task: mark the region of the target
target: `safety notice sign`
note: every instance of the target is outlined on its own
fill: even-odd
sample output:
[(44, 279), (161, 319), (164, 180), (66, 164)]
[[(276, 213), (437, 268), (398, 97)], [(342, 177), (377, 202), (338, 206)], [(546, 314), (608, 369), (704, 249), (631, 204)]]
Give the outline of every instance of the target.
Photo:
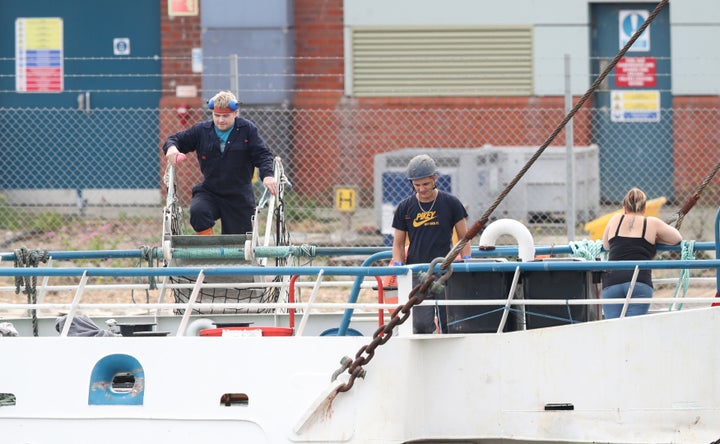
[[(630, 39), (639, 29), (649, 17), (649, 10), (621, 10), (619, 13), (619, 49), (623, 49)], [(629, 51), (642, 51), (646, 52), (650, 50), (650, 29), (649, 25), (633, 44)]]
[(627, 87), (633, 88), (646, 87), (652, 88), (657, 86), (656, 61), (655, 57), (623, 57), (618, 62), (616, 66), (616, 86), (620, 88)]
[(346, 212), (354, 212), (356, 208), (356, 191), (354, 188), (346, 187), (337, 187), (335, 191), (335, 203), (337, 211)]
[(660, 94), (659, 90), (613, 90), (611, 93), (611, 121), (616, 122), (660, 122)]
[(17, 18), (15, 24), (16, 56), (16, 92), (63, 92), (63, 22), (61, 18)]

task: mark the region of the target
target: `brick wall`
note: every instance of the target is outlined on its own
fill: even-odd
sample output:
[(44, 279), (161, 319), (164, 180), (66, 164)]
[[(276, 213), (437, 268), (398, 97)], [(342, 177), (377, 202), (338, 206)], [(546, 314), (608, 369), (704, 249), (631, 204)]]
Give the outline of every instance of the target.
[[(200, 16), (168, 16), (168, 0), (160, 0), (161, 6), (161, 16), (162, 80), (163, 93), (160, 99), (159, 107), (161, 112), (173, 114), (171, 116), (161, 115), (160, 121), (159, 148), (159, 154), (161, 161), (160, 180), (162, 185), (162, 177), (165, 170), (165, 159), (160, 149), (168, 135), (175, 133), (202, 119), (202, 115), (189, 114), (184, 117), (178, 114), (177, 110), (182, 108), (199, 109), (203, 107), (202, 99), (199, 93), (196, 98), (177, 98), (175, 93), (177, 85), (195, 85), (199, 92), (202, 87), (202, 79), (200, 74), (192, 72), (191, 54), (192, 48), (202, 48), (202, 34)], [(194, 156), (189, 156), (187, 164), (178, 169), (179, 183), (178, 193), (186, 202), (182, 202), (183, 206), (189, 204), (190, 189), (194, 184), (190, 176), (190, 172), (198, 169), (197, 161)], [(165, 194), (165, 187), (161, 185), (161, 191)]]
[[(349, 98), (343, 96), (344, 53), (343, 38), (343, 0), (297, 0), (295, 4), (296, 57), (331, 57), (331, 59), (297, 59), (295, 69), (297, 74), (311, 74), (307, 77), (297, 77), (297, 92), (293, 100), (296, 109), (336, 110), (323, 117), (294, 124), (294, 160), (296, 180), (304, 186), (296, 191), (312, 196), (332, 195), (333, 184), (353, 185), (357, 182), (369, 183), (372, 179), (353, 176), (349, 171), (362, 171), (372, 175), (374, 154), (403, 147), (446, 147), (451, 148), (478, 147), (484, 144), (538, 146), (545, 141), (564, 115), (543, 112), (548, 108), (562, 109), (564, 101), (563, 97), (489, 97), (477, 98), (455, 97), (421, 98)], [(442, 125), (449, 122), (464, 122), (464, 128), (449, 128), (444, 139), (426, 138), (418, 146), (418, 135), (427, 131), (427, 125)], [(328, 171), (322, 178), (313, 173), (314, 168), (303, 168), (303, 164), (322, 165), (328, 158), (342, 158), (348, 166)], [(419, 121), (401, 110), (429, 110), (440, 110), (446, 121), (432, 122)], [(575, 122), (575, 144), (589, 145), (587, 116), (580, 113)], [(371, 118), (366, 121), (342, 117), (342, 111), (358, 110), (377, 111), (377, 118)], [(477, 121), (463, 120), (467, 110), (503, 110), (499, 113), (472, 114)], [(528, 109), (536, 109), (539, 113), (531, 120), (526, 118)], [(552, 145), (565, 145), (562, 133)], [(335, 77), (318, 77), (317, 73), (339, 74)], [(507, 112), (508, 109), (518, 109), (518, 113)], [(513, 131), (501, 130), (512, 126)], [(316, 134), (324, 134), (319, 141)], [(390, 114), (382, 110), (394, 110)]]
[[(673, 99), (674, 177), (674, 185), (677, 193), (692, 195), (716, 165), (712, 164), (705, 165), (689, 164), (685, 159), (700, 159), (707, 158), (709, 153), (720, 153), (720, 148), (717, 143), (720, 142), (720, 129), (715, 118), (716, 113), (711, 111), (720, 109), (720, 97), (716, 96), (677, 96)], [(705, 118), (699, 118), (699, 113), (683, 113), (684, 109), (701, 110), (709, 110)], [(705, 205), (711, 203), (704, 200)], [(720, 162), (719, 156), (716, 162)]]
[[(294, 23), (296, 36), (295, 47), (295, 73), (300, 74), (311, 74), (306, 77), (300, 76), (295, 79), (297, 92), (294, 97), (294, 106), (301, 108), (333, 108), (340, 100), (342, 96), (344, 67), (343, 10), (343, 0), (295, 0), (294, 5)], [(324, 76), (317, 76), (320, 72)]]
[(168, 8), (167, 4), (168, 0), (161, 0), (161, 43), (163, 59), (162, 66), (162, 87), (166, 96), (174, 96), (175, 86), (180, 85), (196, 85), (200, 90), (201, 84), (201, 75), (192, 72), (190, 55), (192, 49), (202, 47), (202, 41), (200, 15), (194, 16), (177, 16), (171, 17), (167, 15)]
[[(298, 186), (294, 191), (311, 197), (332, 196), (332, 187), (337, 184), (352, 185), (356, 182), (368, 183), (370, 178), (353, 176), (359, 171), (371, 174), (375, 154), (404, 147), (476, 147), (488, 144), (499, 146), (540, 146), (562, 120), (565, 113), (545, 111), (549, 109), (563, 110), (563, 97), (509, 97), (367, 98), (344, 97), (344, 83), (343, 0), (295, 0), (294, 7), (296, 92), (293, 98), (293, 107), (310, 113), (298, 113), (293, 124), (293, 173)], [(201, 76), (192, 73), (190, 55), (192, 48), (202, 47), (200, 17), (167, 17), (167, 0), (161, 0), (162, 14), (163, 88), (165, 92), (160, 103), (160, 109), (173, 109), (185, 105), (194, 108), (203, 108), (202, 98), (178, 99), (174, 93), (176, 85), (195, 85), (201, 89)], [(675, 116), (675, 185), (680, 192), (695, 189), (709, 172), (695, 166), (683, 165), (680, 160), (699, 151), (716, 150), (716, 146), (708, 146), (707, 140), (720, 140), (720, 134), (708, 137), (707, 130), (717, 126), (712, 122), (697, 122), (685, 117), (680, 113)], [(591, 141), (589, 114), (582, 111), (574, 118), (574, 136), (576, 146), (589, 145)], [(676, 97), (673, 104), (676, 109), (695, 107), (720, 108), (719, 97)], [(421, 137), (427, 124), (440, 125), (450, 122), (465, 122), (461, 128), (448, 128), (443, 139)], [(178, 119), (162, 119), (160, 140), (186, 126)], [(401, 110), (434, 110), (441, 120), (429, 123)], [(342, 168), (329, 170), (321, 177), (315, 173), (317, 165), (322, 165), (331, 159), (342, 159)], [(354, 110), (367, 110), (370, 118), (360, 120), (348, 117)], [(564, 145), (564, 133), (560, 133), (552, 145)], [(182, 194), (189, 195), (189, 191), (181, 190)], [(197, 120), (190, 117), (188, 123)]]

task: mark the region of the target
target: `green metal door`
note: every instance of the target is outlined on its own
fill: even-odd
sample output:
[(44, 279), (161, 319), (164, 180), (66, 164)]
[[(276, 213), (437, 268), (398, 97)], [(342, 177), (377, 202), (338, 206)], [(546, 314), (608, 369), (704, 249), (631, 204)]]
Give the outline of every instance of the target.
[[(0, 1), (0, 132), (0, 167), (4, 173), (0, 179), (1, 189), (149, 189), (158, 187), (158, 106), (161, 87), (160, 2), (152, 0), (126, 0), (119, 2), (96, 0), (35, 0), (31, 2), (15, 1)], [(29, 79), (46, 68), (62, 70), (62, 91), (26, 80), (26, 90), (18, 89), (18, 82), (25, 77)], [(37, 25), (37, 18), (60, 20), (62, 30), (59, 36), (53, 26)], [(49, 83), (58, 80), (51, 73)]]
[[(593, 133), (594, 142), (599, 146), (601, 197), (606, 202), (619, 203), (629, 188), (636, 186), (644, 190), (649, 198), (664, 196), (673, 199), (673, 117), (672, 113), (669, 6), (666, 6), (628, 52), (594, 96)], [(641, 3), (611, 4), (591, 4), (592, 24), (592, 52), (591, 71), (596, 77), (617, 54), (637, 28), (642, 25), (654, 8), (654, 4)]]

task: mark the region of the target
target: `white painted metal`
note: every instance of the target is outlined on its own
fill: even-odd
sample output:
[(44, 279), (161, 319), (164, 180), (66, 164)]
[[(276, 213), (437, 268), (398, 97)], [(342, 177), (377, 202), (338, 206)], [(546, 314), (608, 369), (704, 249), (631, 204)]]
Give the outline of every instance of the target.
[[(198, 270), (189, 303), (85, 304), (84, 293), (116, 285), (87, 285), (89, 272), (84, 272), (71, 304), (0, 304), (3, 321), (18, 322), (18, 331), (27, 332), (30, 319), (10, 319), (5, 313), (35, 309), (70, 310), (70, 316), (97, 308), (125, 308), (130, 319), (152, 319), (167, 336), (86, 338), (67, 336), (70, 322), (65, 322), (61, 336), (47, 325), (54, 319), (40, 318), (40, 337), (0, 337), (0, 431), (3, 443), (79, 443), (86, 436), (107, 444), (164, 442), (181, 444), (203, 442), (309, 443), (504, 442), (710, 443), (720, 438), (720, 385), (714, 382), (720, 369), (720, 308), (710, 307), (718, 298), (685, 298), (688, 309), (639, 316), (509, 332), (432, 335), (413, 335), (410, 318), (368, 356), (365, 351), (378, 327), (377, 310), (395, 306), (375, 303), (321, 303), (314, 300), (324, 275), (339, 271), (375, 279), (359, 267), (330, 267), (318, 270), (308, 302), (211, 304), (215, 307), (279, 308), (281, 313), (226, 315), (190, 315), (209, 269)], [(521, 268), (538, 265), (549, 271), (560, 262), (517, 263), (510, 294), (496, 296), (504, 299), (426, 301), (422, 304), (526, 306), (648, 303), (623, 299), (616, 301), (585, 299), (525, 300), (514, 296)], [(222, 319), (249, 320), (259, 327), (288, 327), (290, 308), (302, 310), (302, 321), (294, 336), (196, 336)], [(350, 322), (367, 336), (324, 336), (324, 330), (340, 324), (344, 309), (356, 310)], [(365, 356), (364, 377), (355, 379), (349, 391), (336, 392), (350, 377), (344, 362)], [(406, 265), (398, 278), (399, 303), (406, 303), (412, 290), (412, 268)], [(681, 261), (680, 268), (704, 266), (714, 273), (719, 261)], [(474, 267), (504, 267), (506, 263), (458, 264), (454, 273)], [(113, 387), (115, 376), (134, 376), (132, 387)], [(677, 298), (653, 298), (653, 304), (674, 305)], [(185, 309), (186, 315), (161, 316), (157, 313)], [(606, 262), (591, 262), (601, 270), (612, 265)], [(570, 267), (585, 264), (569, 260)], [(347, 288), (348, 281), (333, 282)]]
[(490, 223), (480, 236), (479, 243), (479, 247), (490, 246), (495, 246), (498, 239), (504, 235), (510, 235), (515, 239), (518, 245), (518, 257), (523, 261), (527, 262), (535, 259), (535, 254), (534, 241), (532, 235), (526, 226), (514, 219), (500, 219)]
[[(76, 443), (80, 435), (102, 437), (102, 443), (153, 442), (193, 443), (202, 442), (360, 442), (400, 443), (418, 439), (504, 439), (586, 442), (660, 443), (713, 442), (720, 431), (720, 386), (712, 382), (720, 367), (720, 310), (708, 308), (502, 334), (406, 336), (394, 338), (382, 347), (368, 366), (366, 379), (358, 379), (350, 391), (337, 395), (327, 411), (303, 427), (297, 425), (331, 383), (329, 378), (342, 356), (352, 355), (369, 340), (365, 337), (186, 337), (107, 338), (2, 338), (0, 349), (4, 358), (0, 392), (15, 394), (17, 405), (0, 407), (0, 425), (5, 443)], [(91, 371), (101, 358), (115, 353), (132, 355), (143, 365), (144, 405), (88, 405)], [(219, 400), (224, 393), (247, 393), (248, 404), (225, 406)], [(575, 409), (547, 411), (546, 405), (571, 404)]]

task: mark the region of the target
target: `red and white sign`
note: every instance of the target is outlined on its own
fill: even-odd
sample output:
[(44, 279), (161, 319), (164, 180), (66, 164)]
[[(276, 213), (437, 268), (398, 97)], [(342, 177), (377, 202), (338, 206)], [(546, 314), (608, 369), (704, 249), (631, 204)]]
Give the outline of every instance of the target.
[(198, 4), (198, 0), (168, 0), (168, 16), (197, 16), (199, 12)]
[(616, 86), (621, 88), (624, 87), (634, 88), (643, 87), (656, 87), (657, 83), (656, 68), (656, 59), (653, 57), (625, 57), (620, 59), (616, 66)]

